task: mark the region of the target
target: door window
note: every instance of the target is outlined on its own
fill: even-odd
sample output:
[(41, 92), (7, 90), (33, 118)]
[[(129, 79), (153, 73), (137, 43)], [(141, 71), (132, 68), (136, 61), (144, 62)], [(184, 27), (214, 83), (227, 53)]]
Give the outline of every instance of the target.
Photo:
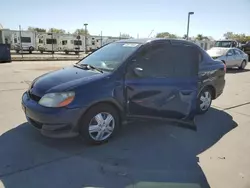
[(234, 51), (236, 55), (241, 55), (242, 54), (241, 51), (240, 51), (236, 49)]
[(234, 51), (233, 50), (229, 50), (227, 53), (227, 55), (231, 54), (231, 56), (235, 55)]
[[(176, 77), (187, 77), (194, 76), (198, 74), (198, 65), (201, 58), (198, 49), (194, 47), (181, 44), (172, 45), (164, 42), (160, 44), (156, 44), (142, 50), (137, 57), (135, 62), (129, 70), (129, 77), (146, 78), (150, 78), (149, 77), (153, 78)], [(141, 76), (136, 76), (136, 73), (131, 73), (137, 66), (143, 70)]]

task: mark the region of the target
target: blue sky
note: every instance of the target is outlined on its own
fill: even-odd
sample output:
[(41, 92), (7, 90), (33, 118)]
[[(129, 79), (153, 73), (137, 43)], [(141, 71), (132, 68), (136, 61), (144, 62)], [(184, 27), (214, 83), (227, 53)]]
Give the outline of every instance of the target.
[(103, 35), (118, 36), (120, 32), (129, 34), (136, 38), (138, 33), (140, 37), (147, 37), (153, 29), (153, 36), (160, 32), (170, 32), (182, 36), (186, 33), (187, 21), (187, 12), (192, 11), (196, 13), (191, 16), (190, 32), (190, 36), (195, 36), (200, 33), (207, 36), (211, 36), (217, 39), (221, 38), (225, 32), (230, 31), (237, 33), (245, 33), (250, 35), (250, 0), (239, 0), (235, 1), (227, 0), (156, 0), (128, 0), (124, 1), (112, 0), (98, 0), (94, 1), (78, 0), (72, 0), (68, 1), (62, 0), (23, 0), (5, 0), (1, 3), (0, 12), (0, 22), (5, 28), (18, 29), (19, 23), (25, 30), (29, 26), (39, 27), (48, 29), (52, 27), (59, 28), (72, 32), (78, 28), (82, 28), (84, 23), (88, 23), (88, 29), (91, 34), (99, 35), (102, 31)]

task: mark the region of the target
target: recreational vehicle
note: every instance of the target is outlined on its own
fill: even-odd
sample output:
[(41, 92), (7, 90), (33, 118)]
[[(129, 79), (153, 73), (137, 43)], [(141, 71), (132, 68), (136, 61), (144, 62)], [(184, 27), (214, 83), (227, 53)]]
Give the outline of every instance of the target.
[(37, 50), (41, 52), (41, 53), (45, 52), (49, 52), (53, 53), (59, 51), (59, 40), (60, 36), (59, 34), (51, 33), (37, 33), (36, 39), (37, 41)]
[(35, 50), (36, 46), (36, 32), (30, 31), (19, 31), (15, 30), (17, 31), (11, 31), (11, 37), (12, 43), (14, 47), (14, 49), (18, 54), (21, 51), (29, 51), (27, 52), (31, 53)]
[(58, 38), (60, 39), (59, 47), (59, 51), (62, 51), (66, 53), (67, 55), (70, 52), (74, 52), (75, 54), (79, 54), (79, 52), (83, 52), (84, 50), (85, 44), (84, 40), (84, 36), (79, 35), (75, 35), (65, 34), (66, 35), (62, 35)]

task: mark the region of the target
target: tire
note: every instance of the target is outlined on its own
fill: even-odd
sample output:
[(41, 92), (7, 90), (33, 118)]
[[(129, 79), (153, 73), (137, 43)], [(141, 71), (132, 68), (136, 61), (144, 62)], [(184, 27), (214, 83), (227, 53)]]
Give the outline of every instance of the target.
[(210, 88), (206, 87), (205, 87), (200, 93), (198, 96), (197, 101), (197, 114), (205, 114), (207, 112), (211, 105), (212, 101), (212, 90)]
[(29, 54), (32, 54), (32, 51), (29, 51)]
[(40, 51), (41, 54), (43, 54), (43, 51)]
[(67, 51), (65, 51), (65, 54), (69, 54), (69, 52)]
[(78, 53), (80, 52), (75, 52), (76, 55), (80, 54)]
[(239, 68), (240, 70), (244, 70), (247, 64), (248, 63), (244, 60), (243, 60), (240, 67)]
[(16, 53), (19, 53), (19, 50), (16, 50)]
[[(119, 113), (115, 108), (108, 104), (99, 104), (90, 108), (83, 116), (79, 122), (80, 135), (82, 136), (83, 140), (89, 144), (101, 144), (107, 142), (112, 136), (116, 135), (120, 127), (120, 118)], [(107, 117), (112, 118), (109, 124), (105, 124), (104, 120), (105, 121)], [(90, 125), (94, 125), (92, 126), (91, 127), (93, 128), (92, 133), (90, 133)], [(96, 119), (99, 119), (99, 124)], [(99, 139), (98, 137), (99, 134)]]

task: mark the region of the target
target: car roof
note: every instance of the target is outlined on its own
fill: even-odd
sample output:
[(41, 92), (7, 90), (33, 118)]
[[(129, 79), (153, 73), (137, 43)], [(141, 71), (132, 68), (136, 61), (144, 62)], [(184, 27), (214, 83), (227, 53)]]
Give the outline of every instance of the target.
[(116, 43), (133, 43), (144, 44), (157, 41), (165, 41), (176, 42), (180, 42), (186, 44), (193, 45), (197, 45), (194, 43), (183, 39), (179, 39), (165, 38), (142, 38), (140, 39), (126, 39), (117, 41)]

